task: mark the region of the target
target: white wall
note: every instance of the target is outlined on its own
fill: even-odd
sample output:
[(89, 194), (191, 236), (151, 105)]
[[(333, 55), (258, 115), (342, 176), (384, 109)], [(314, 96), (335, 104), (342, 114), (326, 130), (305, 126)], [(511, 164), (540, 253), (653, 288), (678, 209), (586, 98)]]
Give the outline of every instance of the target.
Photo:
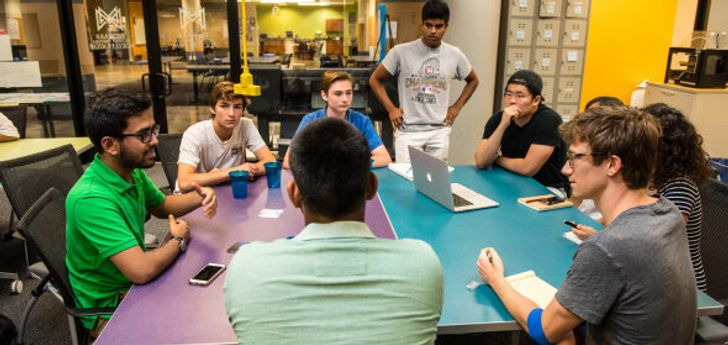
[[(445, 41), (459, 47), (469, 59), (480, 81), (478, 88), (470, 100), (462, 110), (454, 125), (450, 140), (449, 163), (454, 164), (474, 164), (474, 153), (481, 139), (485, 123), (492, 114), (493, 99), (496, 71), (499, 21), (501, 1), (497, 0), (445, 0), (450, 8), (450, 15), (449, 27), (444, 38)], [(450, 93), (451, 103), (455, 101), (460, 94), (464, 82), (454, 81)]]
[[(720, 33), (723, 32), (728, 32), (728, 0), (712, 0), (711, 4), (708, 21), (707, 31), (711, 31)], [(724, 49), (728, 48), (728, 47), (723, 46), (728, 40), (725, 39), (721, 40), (722, 47), (720, 48)]]

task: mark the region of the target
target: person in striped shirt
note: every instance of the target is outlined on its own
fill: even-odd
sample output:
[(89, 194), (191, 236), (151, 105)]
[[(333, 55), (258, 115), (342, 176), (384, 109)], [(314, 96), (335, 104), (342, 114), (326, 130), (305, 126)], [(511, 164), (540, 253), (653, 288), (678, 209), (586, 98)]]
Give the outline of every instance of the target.
[(685, 116), (679, 111), (663, 103), (658, 103), (647, 106), (644, 110), (654, 116), (659, 122), (662, 131), (658, 146), (657, 163), (653, 177), (652, 186), (659, 194), (672, 202), (680, 211), (686, 226), (690, 252), (698, 289), (706, 290), (706, 278), (701, 258), (700, 245), (702, 224), (703, 218), (701, 197), (698, 186), (711, 176), (711, 172), (706, 153), (702, 147), (703, 138)]

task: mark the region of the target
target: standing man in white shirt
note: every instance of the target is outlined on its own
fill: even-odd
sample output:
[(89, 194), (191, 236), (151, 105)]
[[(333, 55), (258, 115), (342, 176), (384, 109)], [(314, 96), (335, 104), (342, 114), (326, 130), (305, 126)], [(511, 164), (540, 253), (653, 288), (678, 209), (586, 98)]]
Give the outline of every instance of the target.
[[(369, 80), (372, 90), (387, 111), (395, 133), (395, 156), (397, 163), (409, 163), (408, 146), (412, 145), (442, 159), (447, 159), (451, 127), (463, 107), (475, 91), (479, 82), (476, 74), (467, 58), (459, 48), (442, 41), (449, 23), (449, 9), (447, 4), (440, 0), (430, 0), (422, 7), (422, 38), (395, 46), (375, 70)], [(383, 82), (393, 76), (397, 77), (400, 108), (395, 106), (384, 89)], [(451, 79), (464, 80), (466, 84), (456, 102), (449, 106), (449, 93)]]

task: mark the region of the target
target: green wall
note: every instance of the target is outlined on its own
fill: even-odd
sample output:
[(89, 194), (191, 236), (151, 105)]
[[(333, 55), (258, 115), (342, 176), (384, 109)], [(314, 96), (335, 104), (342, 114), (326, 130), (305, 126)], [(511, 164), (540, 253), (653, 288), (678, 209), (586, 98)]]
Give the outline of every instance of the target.
[(270, 37), (285, 37), (285, 31), (291, 31), (300, 38), (307, 39), (314, 39), (316, 31), (321, 31), (323, 37), (326, 37), (325, 24), (325, 19), (344, 19), (344, 41), (347, 46), (349, 42), (348, 21), (349, 13), (356, 13), (358, 8), (354, 5), (339, 6), (278, 6), (278, 13), (275, 17), (272, 12), (273, 5), (261, 4), (257, 4), (257, 18), (260, 33), (265, 33)]

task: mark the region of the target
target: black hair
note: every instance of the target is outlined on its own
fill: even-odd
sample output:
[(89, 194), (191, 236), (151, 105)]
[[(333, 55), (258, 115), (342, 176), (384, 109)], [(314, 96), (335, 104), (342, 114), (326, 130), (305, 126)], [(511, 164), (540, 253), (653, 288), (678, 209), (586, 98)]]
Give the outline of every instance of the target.
[(663, 103), (655, 103), (643, 109), (658, 120), (662, 130), (657, 149), (657, 163), (654, 174), (652, 184), (657, 189), (661, 188), (671, 180), (678, 177), (685, 177), (699, 185), (703, 183), (712, 175), (712, 171), (706, 158), (707, 154), (702, 147), (703, 139), (694, 126), (680, 111)]
[(506, 89), (509, 84), (521, 85), (527, 88), (532, 97), (541, 96), (543, 103), (543, 96), (541, 95), (543, 87), (543, 80), (537, 73), (530, 70), (518, 70), (510, 76), (506, 83)]
[(592, 99), (586, 104), (585, 109), (588, 109), (593, 105), (597, 103), (601, 106), (624, 106), (625, 104), (619, 99), (615, 97), (609, 96), (600, 96)]
[(368, 184), (368, 175), (370, 171), (371, 155), (366, 141), (360, 131), (342, 119), (326, 117), (310, 123), (297, 134), (290, 146), (290, 161), (291, 171), (298, 187), (305, 207), (313, 213), (333, 218), (337, 218), (350, 213), (364, 206)]
[(422, 9), (421, 15), (422, 17), (422, 22), (428, 19), (442, 19), (448, 25), (450, 14), (448, 5), (444, 2), (440, 0), (430, 0), (425, 3)]
[(85, 116), (85, 125), (86, 131), (90, 139), (98, 151), (102, 153), (101, 141), (103, 137), (108, 136), (119, 138), (128, 125), (128, 118), (137, 115), (151, 107), (151, 100), (142, 90), (122, 87), (111, 87), (100, 91), (92, 98), (87, 108)]

